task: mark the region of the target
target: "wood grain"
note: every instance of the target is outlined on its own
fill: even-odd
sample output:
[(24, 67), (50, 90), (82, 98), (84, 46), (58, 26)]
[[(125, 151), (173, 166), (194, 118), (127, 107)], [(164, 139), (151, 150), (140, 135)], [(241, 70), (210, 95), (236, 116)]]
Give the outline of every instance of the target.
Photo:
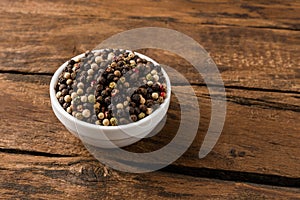
[[(94, 199), (286, 199), (300, 199), (300, 160), (299, 155), (300, 131), (300, 39), (299, 34), (300, 2), (291, 0), (283, 1), (272, 0), (268, 1), (224, 0), (207, 1), (203, 0), (173, 0), (125, 1), (93, 0), (89, 1), (57, 0), (53, 1), (39, 0), (0, 0), (0, 7), (0, 102), (0, 199)], [(207, 50), (218, 66), (226, 88), (227, 106), (226, 122), (221, 137), (212, 152), (203, 159), (198, 159), (198, 153), (209, 125), (211, 114), (210, 95), (202, 78), (187, 61), (172, 53), (161, 50), (145, 49), (138, 50), (161, 63), (173, 67), (189, 80), (198, 98), (201, 116), (198, 133), (192, 145), (183, 156), (174, 163), (158, 172), (136, 175), (117, 172), (95, 160), (78, 138), (70, 134), (56, 118), (52, 112), (49, 97), (49, 82), (52, 75), (59, 66), (70, 58), (96, 46), (102, 41), (116, 33), (135, 28), (151, 26), (169, 28), (182, 32), (193, 38)], [(177, 98), (173, 95), (165, 128), (155, 136), (145, 139), (124, 149), (134, 152), (150, 152), (167, 144), (175, 136), (180, 120), (180, 109)], [(186, 93), (187, 86), (175, 78), (174, 74), (168, 74), (174, 81), (173, 87), (182, 95)]]
[[(300, 92), (299, 70), (300, 62), (298, 29), (299, 9), (299, 2), (290, 1), (285, 4), (275, 1), (251, 3), (244, 1), (233, 4), (223, 1), (218, 1), (211, 3), (204, 1), (185, 1), (177, 0), (171, 3), (167, 1), (149, 1), (145, 3), (136, 2), (132, 5), (122, 1), (116, 1), (116, 7), (105, 1), (92, 1), (88, 3), (81, 1), (74, 2), (62, 1), (51, 2), (43, 1), (17, 1), (13, 3), (6, 0), (0, 2), (1, 31), (0, 48), (0, 54), (3, 59), (0, 67), (2, 71), (15, 71), (35, 73), (52, 73), (64, 62), (70, 58), (87, 50), (95, 47), (102, 41), (112, 35), (125, 30), (141, 27), (152, 26), (171, 28), (182, 32), (190, 36), (205, 47), (220, 68), (223, 80), (227, 86), (236, 86), (256, 88), (277, 89), (288, 91)], [(151, 54), (151, 56), (155, 59), (178, 69), (193, 83), (203, 83), (201, 77), (189, 72), (195, 72), (187, 67), (188, 63), (184, 62), (177, 57), (171, 57), (167, 54), (157, 55)], [(119, 7), (124, 7), (129, 12), (123, 12)]]
[[(233, 171), (253, 172), (263, 174), (270, 174), (296, 178), (300, 178), (299, 141), (299, 120), (300, 104), (299, 95), (293, 94), (247, 91), (235, 89), (227, 89), (227, 113), (225, 126), (221, 136), (214, 150), (206, 158), (199, 160), (198, 153), (210, 121), (210, 99), (206, 87), (195, 86), (194, 89), (198, 98), (201, 116), (198, 133), (192, 146), (185, 155), (175, 163), (180, 166), (189, 167), (219, 169)], [(48, 95), (49, 76), (25, 75), (7, 75), (0, 75), (0, 87), (2, 92), (0, 100), (7, 103), (1, 107), (0, 112), (2, 117), (0, 125), (4, 137), (0, 138), (0, 147), (8, 148), (66, 155), (88, 155), (82, 144), (63, 127), (52, 113)], [(175, 97), (173, 96), (168, 115), (167, 123), (161, 133), (149, 139), (145, 139), (128, 149), (136, 152), (151, 151), (166, 145), (176, 133), (180, 122), (180, 107)], [(174, 86), (180, 93), (185, 93), (187, 86)], [(33, 141), (35, 145), (30, 145), (28, 141)], [(244, 156), (239, 156), (240, 152)], [(237, 152), (232, 153), (233, 149)]]
[(13, 154), (6, 154), (0, 153), (1, 158), (0, 163), (1, 168), (0, 173), (0, 188), (1, 198), (6, 199), (23, 199), (24, 197), (30, 199), (136, 199), (172, 199), (176, 198), (181, 199), (244, 199), (297, 199), (300, 194), (300, 190), (291, 188), (278, 187), (227, 181), (221, 181), (212, 179), (198, 178), (188, 176), (167, 174), (160, 172), (156, 172), (138, 175), (119, 173), (110, 170), (91, 159), (84, 157), (79, 157), (63, 158)]

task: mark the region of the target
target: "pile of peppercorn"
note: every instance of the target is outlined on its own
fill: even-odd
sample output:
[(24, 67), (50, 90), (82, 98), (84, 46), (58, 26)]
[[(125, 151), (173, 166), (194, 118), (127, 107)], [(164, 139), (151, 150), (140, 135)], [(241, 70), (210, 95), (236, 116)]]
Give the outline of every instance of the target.
[(166, 96), (166, 81), (159, 65), (155, 65), (151, 62), (141, 58), (133, 53), (125, 50), (106, 49), (101, 51), (86, 52), (82, 58), (70, 60), (58, 79), (55, 89), (56, 93), (56, 97), (63, 108), (67, 112), (78, 119), (86, 122), (99, 125), (110, 126), (122, 125), (134, 122), (144, 118), (149, 115), (163, 103)]

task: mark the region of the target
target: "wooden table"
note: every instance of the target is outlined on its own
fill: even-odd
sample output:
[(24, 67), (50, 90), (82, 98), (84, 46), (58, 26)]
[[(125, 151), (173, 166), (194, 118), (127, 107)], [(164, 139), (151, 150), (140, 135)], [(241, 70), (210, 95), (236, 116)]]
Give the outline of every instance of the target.
[[(80, 1), (62, 0), (49, 1), (41, 0), (0, 0), (0, 7), (0, 91), (0, 128), (0, 199), (181, 199), (300, 199), (300, 32), (300, 1), (265, 1), (261, 0), (255, 1), (218, 0), (210, 1), (190, 0), (114, 1), (102, 0)], [(159, 171), (145, 174), (131, 174), (112, 170), (95, 160), (80, 141), (66, 130), (54, 115), (51, 109), (48, 90), (51, 77), (57, 68), (65, 61), (74, 56), (94, 47), (102, 41), (114, 34), (130, 29), (148, 26), (163, 27), (176, 30), (188, 35), (204, 46), (219, 67), (227, 93), (227, 113), (225, 125), (221, 137), (212, 152), (203, 159), (198, 159), (198, 151), (208, 127), (210, 119), (210, 97), (206, 86), (202, 78), (192, 71), (183, 71), (190, 64), (172, 53), (158, 50), (146, 49), (138, 51), (182, 71), (192, 84), (198, 98), (201, 112), (201, 120), (197, 136), (193, 144), (185, 154), (173, 164)], [(129, 147), (133, 151), (145, 151), (157, 148), (154, 144), (165, 145), (170, 139), (173, 129), (164, 129), (162, 134)], [(178, 124), (178, 105), (173, 96), (168, 116), (168, 124)], [(186, 87), (180, 84), (175, 87)]]

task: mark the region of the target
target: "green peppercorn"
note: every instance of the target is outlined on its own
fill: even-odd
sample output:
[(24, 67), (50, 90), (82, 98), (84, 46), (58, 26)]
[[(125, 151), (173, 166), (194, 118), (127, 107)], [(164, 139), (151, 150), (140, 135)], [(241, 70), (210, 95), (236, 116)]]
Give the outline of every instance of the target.
[[(87, 122), (107, 126), (113, 126), (127, 124), (131, 121), (137, 121), (144, 118), (152, 113), (163, 102), (166, 95), (167, 87), (165, 83), (165, 78), (162, 73), (160, 68), (151, 62), (141, 58), (133, 53), (120, 50), (107, 49), (101, 52), (86, 52), (84, 58), (69, 61), (68, 65), (62, 73), (55, 94), (65, 111), (71, 114), (78, 119), (83, 119)], [(129, 81), (121, 75), (128, 73)], [(106, 72), (105, 78), (99, 78), (103, 72)], [(113, 109), (116, 109), (116, 116), (112, 115)], [(144, 84), (141, 88), (136, 82)], [(92, 110), (94, 107), (95, 115), (92, 116)], [(126, 118), (125, 113), (129, 113), (130, 117)], [(113, 102), (119, 102), (113, 107)], [(95, 89), (95, 93), (92, 91)]]
[(109, 85), (110, 88), (112, 89), (116, 87), (116, 83), (115, 82), (111, 82)]
[(72, 104), (79, 104), (80, 102), (80, 97), (78, 96), (75, 98), (74, 98), (72, 102), (74, 103)]
[(124, 76), (119, 79), (121, 83), (123, 83), (127, 80), (126, 79)]
[(151, 81), (152, 79), (152, 75), (151, 74), (147, 74), (146, 76), (146, 80)]
[(139, 119), (141, 119), (145, 117), (145, 113), (141, 112), (138, 116)]
[(81, 113), (77, 112), (75, 116), (77, 119), (82, 120), (83, 119), (83, 115)]
[(117, 119), (113, 117), (110, 119), (110, 124), (113, 126), (117, 126)]
[(91, 94), (88, 96), (88, 102), (91, 103), (95, 103), (95, 95)]

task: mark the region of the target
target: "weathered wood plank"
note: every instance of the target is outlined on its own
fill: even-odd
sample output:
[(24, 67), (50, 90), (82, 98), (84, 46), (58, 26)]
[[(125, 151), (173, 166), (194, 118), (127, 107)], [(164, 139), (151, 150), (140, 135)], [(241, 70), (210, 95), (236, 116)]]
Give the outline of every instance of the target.
[[(0, 67), (1, 71), (15, 70), (24, 72), (53, 73), (59, 65), (68, 59), (88, 49), (92, 49), (103, 40), (116, 33), (133, 28), (149, 26), (156, 26), (170, 28), (180, 31), (192, 37), (207, 49), (219, 67), (224, 81), (227, 86), (238, 86), (256, 88), (279, 89), (289, 91), (300, 92), (299, 66), (300, 60), (298, 31), (284, 30), (280, 29), (299, 29), (299, 2), (291, 1), (285, 3), (274, 1), (253, 3), (245, 1), (230, 3), (221, 0), (213, 3), (202, 1), (180, 1), (172, 2), (164, 1), (135, 2), (131, 4), (124, 1), (116, 1), (117, 6), (112, 6), (111, 3), (92, 1), (88, 3), (81, 1), (74, 3), (63, 1), (50, 2), (42, 1), (19, 1), (15, 2), (5, 1), (0, 2), (1, 31), (0, 42), (0, 53), (2, 60)], [(192, 69), (187, 70), (188, 63), (184, 62), (175, 56), (148, 51), (149, 55), (161, 62), (174, 67), (184, 74), (194, 83), (203, 83), (202, 79)], [(263, 29), (251, 28), (256, 27), (274, 27), (279, 29)], [(120, 7), (125, 8), (129, 12), (124, 12)]]
[(92, 159), (84, 157), (58, 158), (52, 158), (40, 156), (0, 153), (0, 164), (1, 168), (0, 173), (0, 194), (2, 199), (65, 199), (66, 197), (70, 199), (173, 199), (175, 198), (186, 199), (284, 199), (299, 198), (300, 190), (295, 188), (274, 187), (262, 185), (201, 178), (158, 172), (136, 175), (131, 174), (119, 173), (110, 170)]
[[(295, 178), (300, 178), (299, 139), (299, 132), (300, 128), (299, 119), (300, 103), (298, 94), (251, 91), (247, 91), (235, 89), (227, 89), (228, 103), (225, 126), (219, 141), (212, 152), (206, 158), (199, 160), (198, 152), (209, 124), (210, 118), (210, 101), (206, 87), (195, 86), (194, 89), (200, 103), (201, 119), (197, 136), (192, 146), (185, 155), (180, 158), (175, 164), (179, 166), (187, 167), (206, 168), (269, 174)], [(0, 107), (1, 119), (0, 126), (2, 133), (0, 144), (1, 148), (8, 148), (65, 155), (88, 155), (81, 142), (65, 130), (52, 113), (48, 95), (49, 76), (4, 74), (0, 76), (1, 102), (6, 102)], [(151, 138), (143, 140), (129, 149), (137, 152), (149, 151), (159, 148), (168, 143), (176, 133), (179, 122), (180, 109), (175, 98), (173, 97), (166, 126), (161, 133)], [(173, 86), (184, 94), (186, 86)]]
[[(174, 199), (174, 197), (185, 199), (213, 198), (218, 199), (299, 199), (299, 189), (276, 187), (244, 183), (245, 181), (275, 185), (299, 186), (300, 170), (299, 146), (300, 92), (300, 40), (299, 36), (300, 2), (296, 1), (232, 1), (216, 0), (212, 2), (203, 0), (115, 1), (81, 1), (57, 0), (53, 1), (23, 0), (14, 1), (2, 0), (0, 4), (0, 55), (1, 59), (0, 70), (0, 130), (0, 198), (9, 199), (48, 199), (69, 197), (71, 199), (163, 199)], [(116, 33), (126, 30), (146, 26), (154, 26), (170, 28), (180, 31), (192, 37), (205, 47), (217, 64), (226, 86), (228, 107), (225, 127), (218, 143), (211, 153), (204, 159), (198, 159), (198, 153), (210, 120), (210, 102), (209, 95), (202, 78), (186, 61), (171, 53), (158, 50), (140, 50), (161, 63), (172, 66), (190, 80), (198, 97), (201, 113), (201, 119), (197, 136), (193, 144), (185, 154), (171, 166), (162, 172), (139, 175), (118, 173), (103, 166), (92, 157), (79, 140), (66, 131), (52, 113), (49, 100), (48, 87), (51, 74), (67, 59), (94, 47), (103, 40)], [(165, 129), (154, 137), (143, 140), (125, 149), (137, 152), (149, 151), (162, 147), (172, 139), (179, 121), (179, 106), (173, 95)], [(186, 87), (179, 82), (175, 86), (181, 93), (185, 92)], [(237, 181), (236, 182), (220, 181), (203, 177)], [(185, 176), (180, 174), (198, 176), (203, 178)]]

